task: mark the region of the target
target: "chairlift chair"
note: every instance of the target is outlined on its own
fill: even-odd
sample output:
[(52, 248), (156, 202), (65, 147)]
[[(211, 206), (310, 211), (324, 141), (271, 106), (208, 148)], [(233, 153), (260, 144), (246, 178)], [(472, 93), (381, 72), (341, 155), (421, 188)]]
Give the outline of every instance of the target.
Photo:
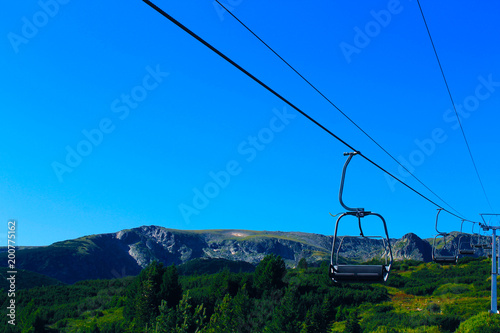
[[(337, 283), (344, 282), (348, 283), (353, 282), (363, 282), (370, 283), (383, 282), (387, 281), (393, 262), (392, 250), (385, 220), (381, 215), (370, 211), (365, 211), (364, 208), (350, 208), (344, 204), (342, 198), (345, 176), (347, 167), (353, 156), (359, 152), (343, 153), (348, 157), (343, 168), (340, 186), (339, 197), (340, 204), (348, 211), (339, 216), (336, 222), (333, 240), (331, 258), (331, 263), (329, 271), (329, 275), (333, 282)], [(339, 223), (345, 216), (354, 216), (357, 218), (360, 231), (360, 236), (356, 237), (367, 238), (383, 238), (385, 264), (372, 264), (368, 265), (350, 264), (343, 264), (339, 263), (339, 255), (340, 249), (344, 241), (345, 235), (341, 240), (335, 255), (335, 248), (338, 237), (337, 236)], [(367, 236), (363, 234), (361, 219), (370, 215), (378, 217), (382, 222), (386, 236)]]
[(449, 251), (454, 253), (450, 255), (443, 254), (443, 249), (438, 252), (436, 244), (439, 237), (443, 238), (444, 244), (442, 248), (446, 249), (447, 239), (450, 235), (449, 233), (440, 232), (437, 227), (438, 222), (438, 218), (442, 208), (439, 208), (436, 218), (436, 222), (435, 226), (437, 233), (435, 237), (433, 242), (432, 253), (432, 258), (434, 262), (441, 264), (456, 264), (458, 260), (458, 256), (457, 251)]
[[(472, 235), (466, 235), (470, 237), (469, 240), (469, 248), (466, 248), (462, 245), (465, 243), (461, 240), (465, 237), (463, 233), (463, 223), (468, 220), (463, 219), (461, 223), (461, 235), (460, 235), (458, 248), (459, 250), (459, 254), (464, 255), (471, 255), (475, 254), (472, 243)], [(473, 223), (473, 224), (475, 223), (471, 221), (467, 221)]]
[(481, 240), (481, 237), (480, 232), (476, 233), (474, 231), (474, 223), (473, 226), (472, 232), (477, 235), (477, 242), (472, 244), (473, 249), (474, 248), (481, 249), (483, 248), (483, 244)]
[[(484, 215), (491, 215), (492, 214), (481, 214), (481, 216), (484, 222), (484, 224), (479, 223), (481, 224), (480, 225), (484, 232), (485, 231), (490, 229), (487, 226), (491, 224), (491, 219), (492, 217), (490, 216), (490, 218), (488, 222), (484, 219)], [(487, 240), (490, 238), (488, 236), (483, 243), (482, 241), (482, 248), (487, 250), (491, 250), (492, 249), (492, 245), (491, 241)]]
[(488, 236), (482, 243), (482, 248), (486, 250), (490, 250), (492, 249), (492, 245), (491, 241), (487, 240), (490, 238)]
[[(475, 251), (473, 249), (469, 249), (459, 248), (459, 254), (464, 255), (474, 255), (475, 253)], [(461, 241), (459, 238), (459, 245)], [(463, 237), (462, 235), (461, 238)]]
[(483, 249), (488, 250), (492, 248), (491, 244), (488, 240), (489, 237), (483, 236), (482, 237), (480, 233), (478, 233), (478, 242), (476, 246), (478, 248), (479, 248)]

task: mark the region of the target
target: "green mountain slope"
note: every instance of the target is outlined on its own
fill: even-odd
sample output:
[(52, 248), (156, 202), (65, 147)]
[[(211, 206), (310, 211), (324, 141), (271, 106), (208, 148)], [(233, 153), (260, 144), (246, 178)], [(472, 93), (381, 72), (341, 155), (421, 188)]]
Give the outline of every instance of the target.
[[(59, 280), (37, 273), (21, 269), (17, 269), (15, 276), (15, 289), (18, 290), (27, 289), (42, 286), (63, 285)], [(4, 267), (0, 267), (0, 289), (3, 289), (7, 291), (10, 289), (10, 282), (6, 279), (11, 276), (8, 272), (10, 269)]]
[[(349, 284), (335, 285), (329, 279), (327, 265), (289, 269), (282, 275), (274, 275), (284, 269), (275, 256), (262, 261), (253, 273), (232, 273), (227, 270), (213, 274), (178, 276), (173, 268), (167, 269), (158, 264), (149, 266), (138, 277), (109, 280), (82, 281), (72, 285), (40, 287), (20, 291), (16, 299), (18, 307), (17, 319), (19, 326), (9, 328), (6, 321), (0, 322), (0, 331), (19, 332), (23, 331), (84, 332), (295, 332), (410, 332), (500, 332), (500, 317), (488, 315), (491, 259), (460, 259), (458, 265), (448, 266), (412, 261), (397, 262), (387, 284), (377, 285)], [(177, 283), (182, 290), (182, 300), (164, 304), (156, 297), (162, 293), (169, 300), (168, 289)], [(6, 307), (5, 301), (0, 301), (0, 306)], [(215, 264), (220, 260), (207, 260)]]

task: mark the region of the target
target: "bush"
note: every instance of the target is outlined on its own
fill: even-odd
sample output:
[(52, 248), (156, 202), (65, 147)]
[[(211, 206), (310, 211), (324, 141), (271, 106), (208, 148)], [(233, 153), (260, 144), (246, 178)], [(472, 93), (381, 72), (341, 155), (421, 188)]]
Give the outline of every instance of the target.
[(386, 313), (391, 311), (394, 310), (394, 306), (389, 304), (388, 305), (384, 304), (380, 304), (382, 305), (376, 305), (375, 308), (374, 307), (376, 313)]
[(426, 308), (427, 311), (432, 314), (436, 314), (441, 312), (441, 308), (438, 304), (434, 303), (430, 303)]
[(461, 294), (466, 293), (471, 291), (471, 289), (469, 285), (464, 284), (460, 284), (448, 283), (450, 284), (445, 284), (439, 287), (434, 291), (433, 295), (438, 296), (438, 295), (451, 294)]
[(495, 333), (500, 332), (500, 317), (495, 314), (485, 313), (481, 313), (461, 323), (456, 332), (459, 333)]

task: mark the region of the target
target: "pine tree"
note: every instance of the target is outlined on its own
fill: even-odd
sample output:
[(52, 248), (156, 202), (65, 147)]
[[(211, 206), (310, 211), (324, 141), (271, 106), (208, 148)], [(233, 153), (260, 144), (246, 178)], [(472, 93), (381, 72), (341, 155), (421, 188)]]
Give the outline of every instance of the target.
[(326, 332), (328, 323), (326, 319), (326, 310), (323, 302), (321, 306), (315, 305), (307, 311), (306, 317), (302, 325), (301, 333), (317, 333)]
[(361, 327), (359, 323), (359, 319), (357, 311), (351, 311), (347, 319), (345, 330), (344, 332), (349, 333), (360, 333), (362, 332)]
[(189, 291), (187, 293), (183, 295), (179, 303), (175, 309), (167, 306), (167, 302), (163, 299), (159, 308), (160, 314), (156, 319), (154, 331), (156, 333), (161, 333), (165, 332), (174, 333), (193, 333), (202, 332), (204, 322), (206, 318), (204, 305), (202, 303), (194, 308), (190, 303)]
[(143, 327), (155, 319), (159, 314), (159, 308), (162, 299), (161, 288), (163, 281), (163, 276), (166, 271), (164, 265), (155, 261), (141, 271), (141, 272), (137, 278), (130, 286), (127, 292), (127, 300), (124, 311), (124, 317), (129, 320), (135, 320), (139, 327)]
[(274, 289), (278, 289), (283, 288), (284, 284), (282, 279), (286, 273), (286, 267), (284, 262), (281, 256), (276, 256), (273, 254), (269, 254), (263, 258), (261, 262), (257, 266), (254, 275), (254, 286), (262, 292), (266, 291), (270, 291)]
[(163, 274), (161, 287), (160, 288), (161, 299), (166, 301), (168, 307), (176, 307), (179, 303), (182, 297), (182, 287), (179, 282), (179, 277), (177, 269), (175, 265), (170, 265), (172, 266), (167, 267), (165, 273)]
[(232, 303), (232, 299), (230, 295), (226, 294), (222, 301), (216, 306), (214, 314), (211, 316), (209, 324), (203, 332), (206, 333), (230, 333), (236, 331), (236, 324), (234, 316), (234, 311)]
[(271, 333), (278, 333), (282, 332), (295, 333), (299, 333), (302, 327), (301, 323), (298, 320), (300, 315), (299, 304), (299, 297), (296, 285), (287, 289), (279, 307), (275, 310), (272, 321), (269, 325), (266, 326), (264, 332)]
[(305, 258), (301, 258), (298, 263), (298, 266), (296, 266), (300, 269), (307, 270), (308, 266), (307, 260)]
[(156, 306), (156, 300), (155, 289), (153, 283), (151, 279), (145, 279), (141, 284), (139, 289), (139, 293), (136, 297), (135, 304), (135, 318), (139, 326), (143, 326), (150, 322), (152, 318), (155, 318)]
[(248, 292), (246, 288), (246, 284), (244, 284), (232, 301), (233, 305), (233, 313), (237, 332), (244, 333), (251, 333), (251, 327), (249, 321), (249, 316), (251, 312), (253, 304), (253, 300), (251, 299)]

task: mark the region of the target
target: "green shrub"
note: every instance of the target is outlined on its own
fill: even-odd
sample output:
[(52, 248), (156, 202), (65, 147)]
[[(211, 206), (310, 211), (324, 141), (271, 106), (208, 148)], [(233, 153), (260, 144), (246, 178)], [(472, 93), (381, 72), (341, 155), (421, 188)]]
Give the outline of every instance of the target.
[(434, 303), (430, 303), (426, 308), (427, 311), (432, 314), (436, 314), (441, 312), (441, 308), (438, 304)]
[(500, 332), (500, 317), (499, 315), (487, 313), (485, 312), (470, 318), (467, 320), (461, 323), (456, 332), (459, 333), (496, 333)]
[(433, 295), (438, 296), (438, 295), (451, 294), (461, 294), (466, 293), (471, 291), (471, 286), (466, 284), (461, 284), (450, 283), (439, 286), (434, 292)]

